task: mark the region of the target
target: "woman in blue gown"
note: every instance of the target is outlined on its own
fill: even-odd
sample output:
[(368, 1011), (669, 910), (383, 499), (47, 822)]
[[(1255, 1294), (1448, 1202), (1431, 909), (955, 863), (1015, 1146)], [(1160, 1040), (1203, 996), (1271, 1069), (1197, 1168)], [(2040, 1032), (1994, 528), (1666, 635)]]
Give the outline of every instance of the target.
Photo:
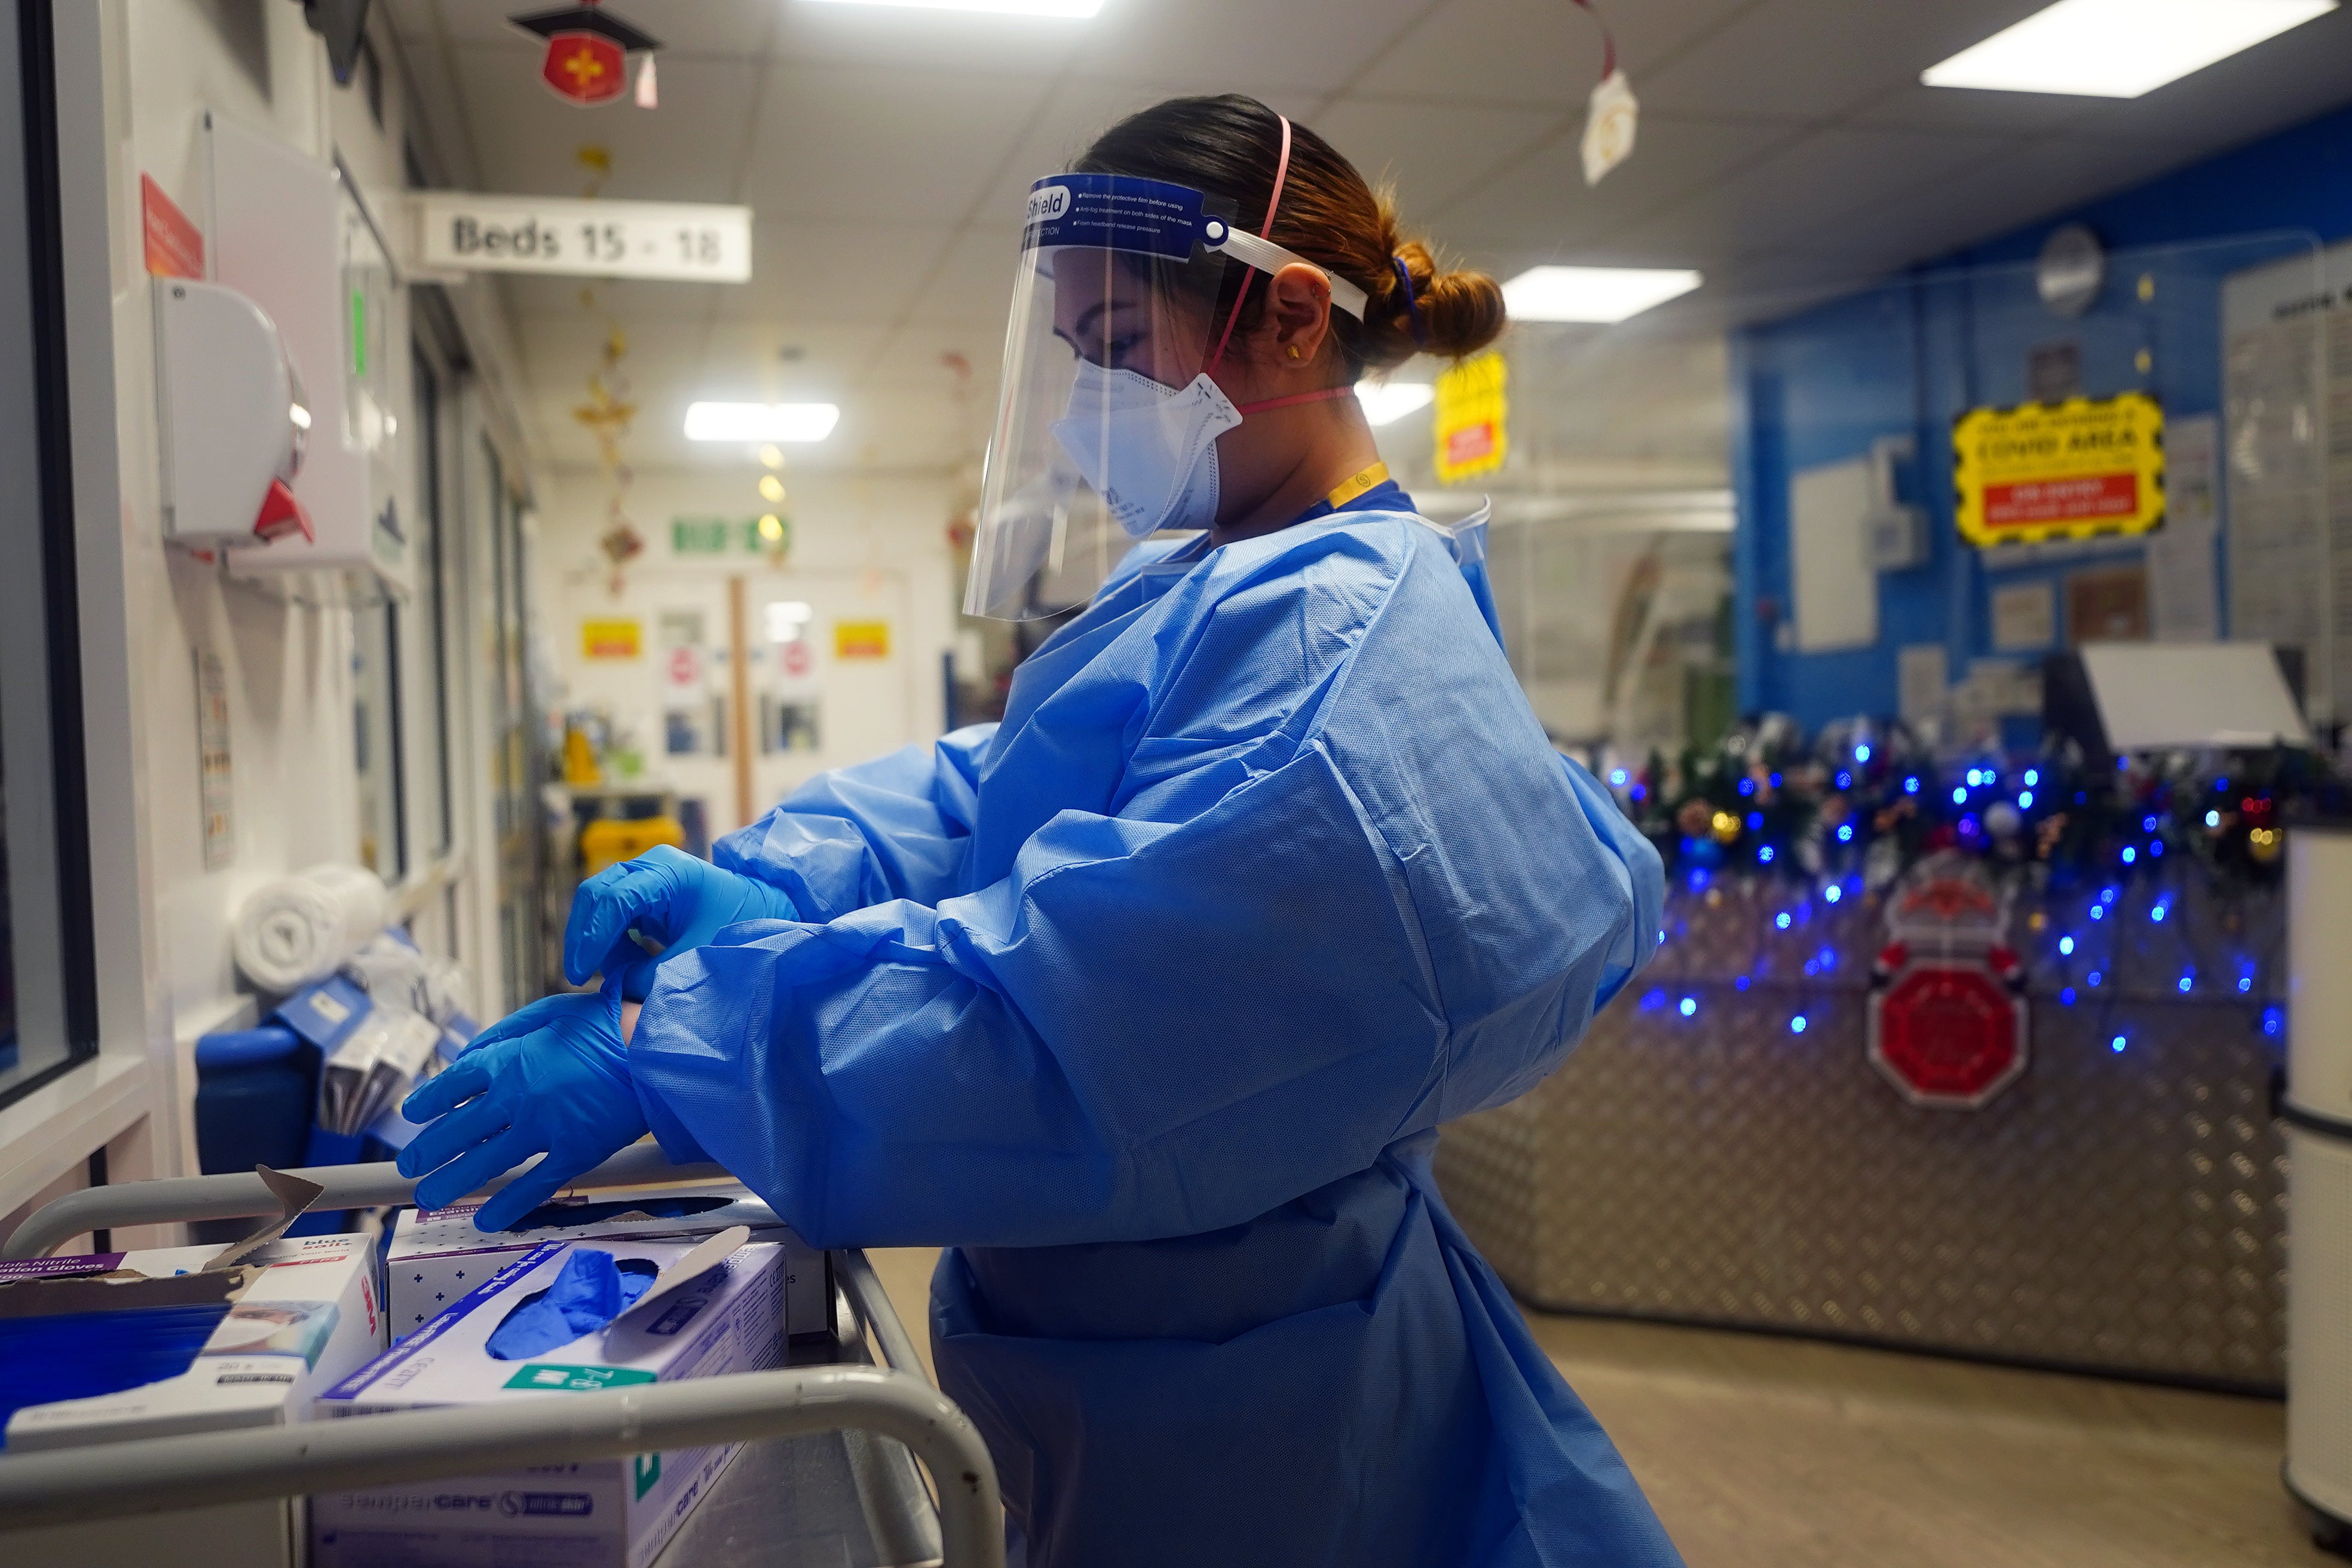
[[(1507, 665), (1485, 580), (1481, 528), (1433, 525), (1384, 473), (1351, 387), (1418, 350), (1462, 355), (1500, 331), (1500, 293), (1483, 276), (1442, 270), (1339, 153), (1250, 99), (1177, 100), (1123, 121), (1034, 197), (970, 608), (1037, 608), (1088, 548), (1070, 498), (1094, 498), (1122, 535), (1194, 529), (1125, 549), (1108, 582), (1016, 671), (1003, 721), (818, 777), (699, 863), (671, 853), (614, 868), (582, 889), (566, 966), (618, 976), (602, 995), (553, 998), (514, 1015), (413, 1101), (413, 1116), (441, 1115), (403, 1157), (425, 1203), (449, 1199), (535, 1152), (549, 1157), (483, 1215), (492, 1229), (648, 1128), (673, 1159), (722, 1162), (817, 1246), (942, 1244), (930, 1325), (942, 1384), (982, 1429), (1001, 1470), (1015, 1550), (1037, 1568), (1119, 1564), (1675, 1565), (1678, 1557), (1610, 1440), (1543, 1355), (1506, 1291), (1450, 1217), (1429, 1172), (1440, 1122), (1518, 1096), (1548, 1074), (1654, 950), (1663, 892), (1657, 858), (1587, 773), (1551, 748)], [(628, 930), (665, 946), (641, 964)]]

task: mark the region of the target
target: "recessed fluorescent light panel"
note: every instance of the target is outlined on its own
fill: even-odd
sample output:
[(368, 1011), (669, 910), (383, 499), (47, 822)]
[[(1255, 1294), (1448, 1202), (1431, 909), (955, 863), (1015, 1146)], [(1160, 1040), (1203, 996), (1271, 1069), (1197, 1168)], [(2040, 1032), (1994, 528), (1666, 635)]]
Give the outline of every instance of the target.
[(2336, 9), (2339, 0), (2061, 0), (1927, 70), (1921, 79), (1928, 86), (2127, 99), (2140, 96)]
[(712, 442), (762, 443), (810, 443), (824, 441), (838, 422), (839, 407), (831, 404), (766, 404), (698, 402), (688, 406), (683, 432), (689, 440)]
[(1429, 405), (1433, 399), (1433, 387), (1428, 384), (1363, 382), (1357, 384), (1355, 390), (1361, 403), (1368, 423), (1375, 426), (1385, 426)]
[(1515, 321), (1608, 324), (1620, 321), (1700, 287), (1703, 275), (1693, 270), (1560, 266), (1538, 266), (1503, 284), (1507, 314)]
[(1104, 0), (819, 0), (828, 4), (941, 10), (1078, 19), (1091, 18), (1100, 11)]

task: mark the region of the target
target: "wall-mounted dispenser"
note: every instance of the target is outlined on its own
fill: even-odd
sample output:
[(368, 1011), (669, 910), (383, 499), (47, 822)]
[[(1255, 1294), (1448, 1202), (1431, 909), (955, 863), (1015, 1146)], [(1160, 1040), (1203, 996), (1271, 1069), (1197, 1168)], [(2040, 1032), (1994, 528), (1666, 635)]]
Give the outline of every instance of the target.
[(1900, 499), (1902, 473), (1916, 460), (1916, 443), (1911, 436), (1883, 437), (1873, 442), (1869, 459), (1870, 505), (1862, 523), (1864, 560), (1871, 569), (1881, 572), (1906, 570), (1926, 564), (1931, 556), (1925, 510)]
[(161, 276), (152, 280), (165, 537), (184, 545), (253, 544), (299, 534), (306, 542), (313, 537), (312, 522), (292, 488), (302, 464), (312, 419), (300, 379), (269, 316), (253, 301), (225, 285)]
[(214, 279), (250, 298), (275, 321), (305, 382), (311, 421), (302, 471), (290, 488), (315, 524), (311, 538), (284, 537), (266, 549), (239, 551), (228, 563), (233, 573), (256, 578), (304, 573), (313, 589), (366, 598), (411, 591), (412, 547), (398, 502), (406, 461), (398, 423), (405, 323), (401, 287), (363, 199), (340, 168), (215, 112), (205, 119)]

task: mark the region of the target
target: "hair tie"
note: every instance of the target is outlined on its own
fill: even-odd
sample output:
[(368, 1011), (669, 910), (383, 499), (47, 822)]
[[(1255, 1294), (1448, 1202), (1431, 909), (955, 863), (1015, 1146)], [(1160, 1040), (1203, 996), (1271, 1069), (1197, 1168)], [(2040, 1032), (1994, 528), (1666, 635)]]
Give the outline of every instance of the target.
[(1427, 347), (1426, 323), (1415, 295), (1407, 262), (1402, 255), (1392, 256), (1392, 265), (1402, 288), (1409, 314), (1412, 335), (1417, 346), (1423, 349)]

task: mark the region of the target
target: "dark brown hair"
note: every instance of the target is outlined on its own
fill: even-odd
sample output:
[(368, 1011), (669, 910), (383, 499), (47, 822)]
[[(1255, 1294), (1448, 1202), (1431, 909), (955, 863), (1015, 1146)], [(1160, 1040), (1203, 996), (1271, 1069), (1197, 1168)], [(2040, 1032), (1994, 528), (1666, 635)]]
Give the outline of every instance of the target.
[[(1294, 123), (1287, 174), (1269, 239), (1364, 289), (1369, 301), (1363, 322), (1337, 309), (1331, 314), (1332, 334), (1351, 377), (1400, 364), (1418, 351), (1459, 358), (1489, 344), (1507, 324), (1501, 289), (1490, 277), (1476, 271), (1443, 270), (1423, 241), (1402, 235), (1394, 205), (1386, 192), (1374, 192), (1353, 165), (1312, 130)], [(1234, 221), (1253, 233), (1263, 223), (1281, 152), (1281, 120), (1268, 106), (1244, 95), (1171, 99), (1124, 119), (1101, 135), (1078, 161), (1075, 172), (1120, 174), (1160, 180), (1199, 190), (1228, 205)], [(1218, 330), (1242, 284), (1244, 268), (1225, 268), (1213, 319)], [(1266, 290), (1255, 289), (1240, 320), (1244, 330), (1255, 325), (1262, 313)], [(1411, 279), (1411, 304), (1396, 263), (1401, 258)]]

